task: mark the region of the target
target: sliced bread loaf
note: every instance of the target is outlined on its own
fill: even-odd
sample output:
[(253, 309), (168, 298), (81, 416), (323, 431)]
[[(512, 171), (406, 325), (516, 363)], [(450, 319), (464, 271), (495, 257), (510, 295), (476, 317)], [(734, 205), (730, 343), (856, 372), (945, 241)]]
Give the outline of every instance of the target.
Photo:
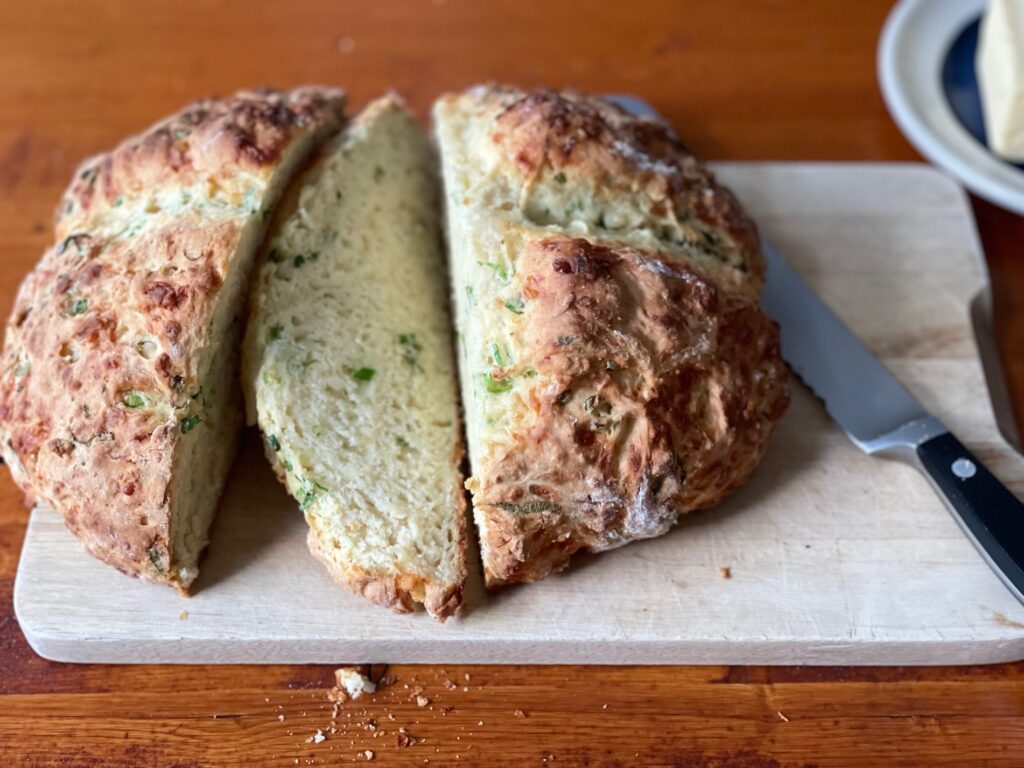
[(0, 373), (0, 451), (27, 499), (54, 507), (92, 554), (125, 572), (186, 590), (197, 576), (197, 564), (234, 451), (242, 416), (237, 367), (245, 300), (256, 253), (269, 212), (289, 178), (320, 139), (341, 126), (342, 95), (334, 89), (306, 88), (290, 92), (244, 92), (227, 99), (199, 102), (80, 167), (56, 215), (56, 242), (21, 286), (7, 329)]
[(466, 572), (463, 479), (459, 469), (462, 453), (444, 261), (440, 245), (438, 198), (433, 160), (425, 135), (394, 96), (373, 102), (319, 157), (291, 189), (272, 228), (254, 290), (243, 364), (250, 420), (258, 421), (271, 462), (304, 513), (309, 525), (308, 546), (337, 580), (370, 601), (404, 612), (421, 603), (441, 621), (459, 609)]
[(755, 229), (735, 199), (664, 127), (581, 94), (486, 86), (441, 98), (433, 108), (445, 186), (462, 389), (472, 476), (469, 482), (488, 585), (535, 580), (564, 565), (578, 548), (600, 551), (666, 532), (682, 513), (715, 504), (744, 481), (757, 464), (788, 399), (776, 325), (757, 306), (764, 266)]

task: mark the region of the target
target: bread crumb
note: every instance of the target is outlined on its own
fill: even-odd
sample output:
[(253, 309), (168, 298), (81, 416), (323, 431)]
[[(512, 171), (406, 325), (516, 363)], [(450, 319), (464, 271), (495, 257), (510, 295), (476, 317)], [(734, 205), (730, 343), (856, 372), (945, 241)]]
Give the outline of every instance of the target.
[(328, 690), (327, 699), (333, 703), (335, 707), (338, 707), (349, 700), (347, 693), (336, 686)]
[(731, 568), (727, 566), (720, 568), (720, 573), (723, 579), (732, 579)]
[(784, 722), (790, 722), (789, 718), (780, 711), (777, 711), (777, 714), (780, 719)]
[(406, 748), (415, 744), (415, 738), (406, 732), (404, 728), (396, 735), (396, 746), (399, 748)]
[(513, 711), (514, 716), (520, 719), (526, 719), (527, 715), (522, 709), (517, 709)]
[(366, 750), (362, 753), (366, 760), (371, 761), (375, 758), (375, 754), (372, 750)]
[(312, 737), (312, 741), (317, 744), (321, 743), (326, 740), (326, 736), (324, 734), (321, 729), (317, 729), (315, 733)]
[(430, 704), (430, 699), (426, 696), (422, 695), (418, 695), (416, 698), (416, 702), (418, 707), (425, 707)]
[(357, 699), (364, 693), (376, 693), (376, 685), (365, 674), (355, 667), (341, 667), (335, 670), (335, 676), (337, 684), (337, 688), (345, 693), (352, 699)]
[(181, 610), (178, 615), (179, 620), (185, 620), (187, 619), (189, 615), (188, 611), (184, 610)]
[(282, 722), (285, 721), (285, 715), (283, 714), (279, 714), (278, 716), (278, 720)]

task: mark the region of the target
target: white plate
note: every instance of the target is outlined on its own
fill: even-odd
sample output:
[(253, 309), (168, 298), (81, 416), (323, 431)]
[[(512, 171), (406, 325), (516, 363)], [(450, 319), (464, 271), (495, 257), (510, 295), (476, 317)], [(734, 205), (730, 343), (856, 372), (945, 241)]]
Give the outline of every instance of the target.
[(921, 154), (953, 175), (975, 194), (1020, 214), (1024, 214), (1024, 172), (996, 157), (965, 128), (953, 113), (943, 89), (941, 77), (942, 68), (951, 45), (963, 29), (979, 17), (986, 6), (986, 0), (901, 0), (890, 13), (880, 39), (877, 65), (882, 93), (890, 113), (908, 139)]

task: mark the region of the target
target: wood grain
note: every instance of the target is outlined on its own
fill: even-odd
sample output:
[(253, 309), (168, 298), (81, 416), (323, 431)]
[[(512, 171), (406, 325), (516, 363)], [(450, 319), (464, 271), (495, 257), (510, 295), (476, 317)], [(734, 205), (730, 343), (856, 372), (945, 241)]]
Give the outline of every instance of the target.
[[(237, 3), (197, 0), (168, 3), (7, 1), (0, 31), (0, 313), (6, 317), (17, 283), (48, 242), (51, 211), (73, 167), (85, 154), (103, 149), (197, 95), (263, 83), (285, 86), (314, 80), (345, 84), (358, 105), (389, 86), (400, 89), (420, 111), (437, 91), (489, 78), (635, 93), (653, 102), (700, 153), (713, 159), (917, 159), (887, 116), (876, 88), (873, 51), (890, 0), (783, 0), (718, 0), (710, 3), (616, 2), (428, 1)], [(442, 718), (407, 701), (390, 705), (393, 715), (429, 741), (406, 750), (376, 748), (375, 762), (395, 764), (540, 765), (548, 753), (561, 765), (671, 765), (691, 768), (888, 765), (1019, 766), (1024, 739), (1024, 664), (989, 667), (864, 669), (720, 668), (469, 668), (481, 688), (444, 694), (455, 709)], [(12, 581), (27, 515), (6, 473), (0, 473), (0, 753), (6, 766), (177, 766), (333, 764), (356, 759), (355, 735), (308, 745), (303, 740), (327, 719), (316, 707), (330, 682), (330, 667), (103, 667), (52, 664), (31, 654), (11, 612)], [(1024, 230), (1018, 218), (978, 203), (975, 208), (994, 278), (998, 337), (1016, 403), (1024, 405), (1024, 261), (1018, 251)], [(399, 689), (414, 676), (430, 682), (438, 669), (401, 667)], [(386, 722), (381, 703), (372, 714)]]

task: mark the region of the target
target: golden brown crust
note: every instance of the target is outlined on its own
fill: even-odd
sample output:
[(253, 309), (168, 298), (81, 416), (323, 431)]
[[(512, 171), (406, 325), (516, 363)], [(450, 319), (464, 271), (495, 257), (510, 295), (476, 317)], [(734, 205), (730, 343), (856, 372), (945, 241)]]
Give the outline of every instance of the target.
[[(525, 214), (537, 223), (563, 225), (569, 220), (587, 220), (589, 212), (597, 216), (589, 222), (609, 238), (626, 235), (637, 226), (649, 227), (664, 247), (698, 260), (720, 285), (756, 298), (760, 293), (765, 267), (756, 226), (743, 210), (730, 190), (720, 185), (705, 165), (661, 122), (632, 115), (617, 106), (576, 91), (540, 90), (529, 92), (497, 85), (474, 88), (462, 95), (442, 97), (483, 116), (493, 126), (488, 137), (499, 158), (498, 170), (511, 176), (523, 187)], [(601, 219), (601, 206), (594, 211), (562, 211), (531, 205), (536, 191), (550, 186), (553, 178), (565, 189), (576, 187), (604, 203), (629, 201), (644, 217), (611, 222)]]
[(679, 214), (695, 216), (715, 230), (728, 234), (739, 247), (744, 271), (756, 282), (763, 278), (764, 267), (755, 226), (743, 212), (731, 192), (717, 184), (712, 173), (662, 123), (632, 115), (616, 106), (575, 91), (558, 92), (543, 90), (531, 92), (510, 104), (496, 120), (498, 130), (494, 138), (525, 176), (536, 174), (546, 164), (556, 171), (573, 169), (597, 186), (618, 194), (642, 191), (655, 205), (664, 204), (666, 219), (670, 209)]
[(497, 545), (487, 566), (491, 582), (531, 580), (564, 563), (575, 549), (601, 550), (664, 533), (683, 512), (709, 507), (741, 485), (761, 458), (773, 426), (786, 407), (785, 371), (775, 325), (750, 299), (719, 289), (683, 262), (623, 247), (613, 249), (578, 238), (553, 236), (533, 241), (522, 256), (521, 270), (534, 292), (522, 356), (548, 385), (532, 392), (536, 421), (514, 449), (479, 473), (480, 501), (486, 505), (488, 538)]
[[(172, 459), (180, 440), (202, 439), (198, 421), (203, 400), (196, 363), (198, 351), (218, 341), (207, 338), (214, 305), (231, 270), (242, 227), (257, 213), (266, 186), (288, 145), (338, 125), (342, 96), (335, 90), (310, 88), (284, 94), (268, 91), (200, 102), (80, 167), (58, 213), (55, 242), (20, 288), (8, 326), (0, 368), (0, 450), (28, 500), (52, 505), (91, 553), (124, 572), (184, 588), (171, 547)], [(224, 215), (206, 216), (185, 200), (176, 212), (163, 209), (182, 192), (213, 187), (210, 199), (225, 207)]]
[(490, 85), (443, 99), (439, 114), (456, 122), (458, 135), (481, 157), (490, 187), (472, 192), (509, 215), (495, 213), (503, 244), (515, 243), (513, 288), (523, 298), (509, 337), (513, 366), (491, 370), (491, 380), (525, 382), (503, 396), (509, 408), (531, 411), (504, 420), (513, 431), (474, 454), (487, 457), (473, 467), (474, 509), (479, 524), (487, 585), (536, 580), (564, 566), (577, 549), (600, 551), (665, 533), (683, 513), (712, 506), (743, 483), (759, 462), (788, 401), (777, 326), (757, 305), (765, 268), (755, 227), (729, 191), (664, 127), (577, 92), (523, 91)]
[(311, 85), (286, 92), (264, 89), (239, 92), (228, 98), (199, 100), (118, 146), (114, 151), (87, 159), (79, 167), (56, 213), (57, 241), (88, 226), (90, 222), (124, 203), (124, 199), (161, 186), (188, 187), (211, 178), (217, 183), (248, 174), (263, 178), (278, 165), (283, 151), (299, 136), (341, 123), (344, 97), (340, 90)]
[[(335, 582), (370, 602), (401, 613), (412, 613), (420, 603), (430, 615), (442, 623), (462, 610), (467, 569), (468, 531), (466, 496), (460, 492), (455, 499), (456, 510), (455, 553), (453, 560), (458, 567), (450, 581), (443, 583), (412, 574), (401, 572), (390, 574), (369, 571), (351, 564), (342, 565), (326, 549), (329, 539), (318, 532), (314, 521), (307, 515), (310, 528), (307, 534), (307, 546), (315, 558), (323, 564)], [(287, 485), (287, 476), (277, 451), (264, 440), (264, 452), (278, 480)], [(460, 467), (464, 457), (464, 446), (461, 439), (454, 448), (453, 466)], [(461, 470), (457, 470), (460, 482), (462, 478)]]
[[(424, 607), (433, 617), (442, 622), (447, 618), (460, 612), (463, 604), (464, 589), (468, 574), (467, 560), (468, 556), (468, 535), (467, 505), (462, 468), (465, 455), (465, 445), (460, 436), (454, 448), (452, 463), (458, 480), (456, 484), (457, 492), (454, 502), (455, 506), (455, 531), (454, 535), (456, 552), (452, 559), (458, 565), (450, 583), (428, 588), (424, 600)], [(457, 382), (453, 382), (453, 397), (458, 401)], [(458, 428), (461, 435), (461, 423)]]
[[(342, 565), (326, 549), (329, 538), (318, 532), (315, 521), (307, 515), (310, 528), (307, 534), (307, 545), (310, 551), (325, 567), (335, 582), (374, 604), (389, 608), (399, 613), (412, 613), (419, 602), (432, 617), (442, 623), (460, 612), (463, 604), (464, 588), (467, 577), (467, 559), (468, 541), (466, 496), (460, 492), (455, 499), (455, 540), (456, 553), (452, 559), (458, 568), (449, 582), (439, 582), (412, 574), (401, 572), (390, 574), (369, 571), (351, 564)], [(264, 453), (279, 481), (287, 486), (287, 475), (277, 451), (264, 439)], [(459, 468), (464, 458), (464, 446), (461, 440), (455, 446), (452, 465)], [(457, 469), (459, 485), (461, 491), (462, 470)]]
[(311, 527), (307, 535), (307, 544), (310, 551), (326, 568), (334, 581), (371, 603), (389, 608), (399, 613), (412, 613), (420, 602), (429, 614), (442, 623), (459, 612), (462, 606), (465, 577), (466, 538), (465, 529), (465, 504), (463, 500), (460, 519), (461, 523), (458, 539), (459, 561), (462, 565), (462, 571), (452, 583), (439, 583), (413, 574), (399, 573), (385, 575), (378, 572), (371, 572), (350, 564), (342, 566), (324, 550), (325, 538), (317, 535), (316, 528)]

